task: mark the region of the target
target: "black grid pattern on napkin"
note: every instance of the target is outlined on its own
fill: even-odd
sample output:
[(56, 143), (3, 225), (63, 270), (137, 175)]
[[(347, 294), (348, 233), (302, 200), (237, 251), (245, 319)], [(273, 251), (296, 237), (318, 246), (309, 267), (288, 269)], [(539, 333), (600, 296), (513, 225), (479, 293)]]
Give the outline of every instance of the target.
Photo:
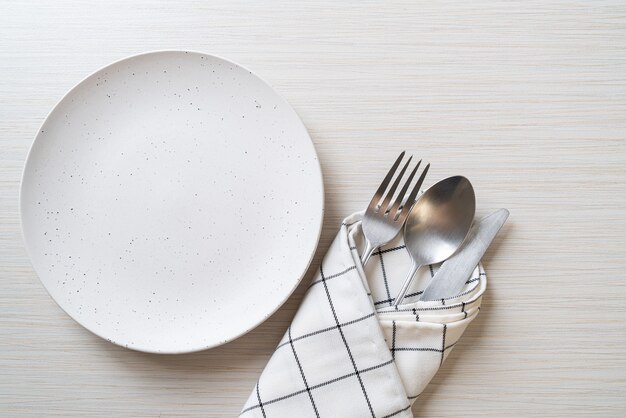
[[(307, 403), (316, 417), (320, 417), (318, 402), (324, 402), (323, 398), (319, 399), (315, 392), (330, 385), (358, 385), (363, 401), (367, 405), (367, 409), (373, 418), (393, 417), (410, 409), (410, 403), (403, 407), (387, 415), (377, 416), (371, 403), (368, 391), (362, 377), (376, 370), (394, 365), (393, 359), (368, 367), (358, 368), (358, 358), (354, 357), (352, 348), (348, 338), (344, 334), (344, 329), (367, 320), (378, 321), (373, 310), (365, 315), (347, 320), (341, 320), (335, 308), (335, 299), (332, 288), (327, 281), (342, 277), (355, 270), (356, 266), (349, 267), (332, 274), (326, 275), (321, 265), (318, 273), (319, 279), (314, 280), (309, 287), (308, 291), (319, 291), (325, 294), (328, 307), (332, 313), (334, 325), (314, 330), (301, 335), (294, 336), (290, 325), (283, 341), (277, 346), (277, 350), (289, 347), (294, 359), (294, 364), (302, 380), (302, 387), (272, 399), (262, 399), (259, 388), (260, 380), (255, 387), (255, 391), (257, 403), (246, 408), (242, 411), (240, 416), (245, 416), (247, 412), (260, 411), (263, 417), (272, 417), (269, 406), (275, 406), (279, 403), (295, 397), (304, 396), (302, 406), (305, 407), (304, 399), (308, 399)], [(337, 330), (347, 354), (346, 360), (350, 363), (352, 371), (324, 381), (320, 383), (311, 384), (302, 359), (299, 355), (298, 344), (305, 344), (313, 337), (328, 333)], [(311, 289), (320, 285), (319, 289)], [(346, 390), (342, 386), (341, 390)]]
[[(359, 369), (354, 358), (352, 357), (350, 345), (344, 336), (342, 339), (354, 371), (310, 386), (305, 375), (297, 353), (296, 342), (304, 343), (311, 337), (337, 330), (343, 335), (343, 328), (358, 324), (376, 316), (373, 311), (363, 316), (346, 321), (340, 321), (334, 309), (332, 291), (332, 287), (328, 285), (328, 280), (339, 278), (356, 269), (356, 266), (352, 266), (333, 274), (325, 275), (322, 267), (320, 267), (319, 274), (320, 278), (312, 282), (309, 288), (321, 284), (328, 300), (328, 306), (334, 314), (335, 324), (331, 326), (315, 330), (299, 336), (292, 336), (290, 326), (286, 334), (287, 341), (281, 343), (277, 346), (277, 350), (283, 347), (290, 346), (296, 364), (302, 379), (304, 387), (276, 398), (262, 400), (258, 381), (255, 390), (258, 403), (243, 410), (241, 415), (258, 409), (264, 418), (268, 416), (266, 408), (291, 398), (299, 396), (306, 396), (315, 416), (320, 417), (316, 403), (314, 394), (316, 390), (331, 385), (340, 384), (358, 384), (365, 400), (372, 417), (377, 417), (369, 400), (368, 392), (361, 377), (369, 372), (380, 368), (389, 366), (393, 364), (397, 353), (406, 352), (435, 352), (441, 354), (440, 363), (444, 360), (446, 351), (456, 346), (457, 342), (446, 345), (446, 324), (442, 326), (441, 347), (412, 347), (396, 346), (395, 329), (395, 320), (393, 327), (394, 331), (390, 351), (393, 359), (373, 366)], [(464, 312), (470, 302), (466, 303), (430, 308), (434, 310), (458, 307)], [(410, 404), (404, 407), (384, 417), (392, 417), (410, 409)], [(480, 271), (479, 276), (468, 279), (468, 283), (478, 281), (484, 272)], [(350, 383), (349, 378), (357, 377), (356, 382)], [(408, 396), (409, 401), (418, 396)]]
[[(356, 408), (362, 407), (363, 415), (378, 418), (394, 417), (411, 409), (411, 403), (419, 394), (407, 396), (407, 404), (389, 414), (389, 405), (384, 413), (377, 412), (385, 409), (385, 405), (373, 405), (371, 399), (376, 393), (371, 380), (369, 388), (365, 378), (374, 379), (377, 372), (387, 367), (395, 367), (396, 356), (425, 355), (438, 355), (436, 362), (442, 364), (448, 351), (456, 345), (458, 341), (448, 341), (447, 324), (442, 324), (439, 336), (439, 345), (435, 344), (437, 334), (432, 335), (434, 339), (424, 346), (417, 344), (406, 344), (410, 341), (396, 338), (396, 322), (394, 321), (389, 346), (390, 359), (373, 365), (361, 365), (357, 354), (359, 346), (353, 346), (345, 333), (353, 328), (364, 329), (373, 326), (366, 321), (376, 321), (376, 327), (380, 319), (374, 310), (383, 316), (387, 313), (410, 311), (419, 322), (419, 311), (452, 311), (456, 309), (468, 316), (466, 310), (480, 304), (480, 296), (464, 302), (446, 305), (443, 299), (438, 306), (430, 306), (414, 309), (395, 309), (388, 306), (394, 299), (375, 301), (371, 311), (347, 316), (335, 305), (345, 303), (346, 296), (339, 297), (334, 287), (342, 284), (342, 280), (352, 280), (358, 275), (356, 265), (338, 267), (330, 274), (326, 274), (325, 269), (334, 262), (325, 263), (319, 268), (317, 276), (308, 287), (305, 299), (315, 292), (316, 309), (331, 311), (332, 315), (320, 322), (331, 321), (322, 327), (301, 326), (296, 329), (289, 327), (282, 341), (278, 344), (275, 354), (284, 353), (280, 367), (293, 368), (295, 376), (300, 376), (301, 384), (287, 385), (277, 391), (260, 390), (261, 379), (257, 383), (250, 401), (240, 416), (261, 416), (265, 418), (275, 416), (287, 416), (294, 411), (294, 406), (304, 413), (308, 405), (309, 412), (317, 417), (329, 415), (321, 412), (322, 407), (329, 407), (328, 393), (351, 393), (349, 402)], [(320, 377), (302, 354), (314, 351), (322, 353), (330, 346), (332, 341), (334, 350), (345, 350), (344, 369), (334, 363), (325, 368), (324, 379)], [(381, 268), (385, 276), (384, 254), (404, 249), (404, 244), (385, 249), (380, 249), (373, 254), (381, 258)], [(478, 275), (467, 280), (466, 284), (479, 282), (463, 294), (469, 294), (480, 285), (479, 281), (485, 274), (481, 267)], [(406, 297), (420, 295), (421, 290)], [(273, 385), (266, 383), (261, 388)], [(356, 247), (349, 247), (353, 252)], [(430, 274), (435, 274), (431, 267)], [(388, 286), (386, 290), (389, 297)]]
[(368, 406), (368, 408), (372, 415), (372, 417), (376, 417), (374, 412), (368, 395), (358, 369), (349, 344), (348, 343), (340, 324), (332, 299), (324, 274), (322, 265), (320, 267), (320, 273), (324, 287), (332, 313), (344, 344), (355, 372), (360, 385), (364, 396)]
[[(296, 396), (303, 395), (309, 391), (312, 392), (323, 387), (336, 383), (341, 382), (356, 375), (356, 372), (352, 372), (324, 382), (311, 386), (308, 391), (306, 389), (295, 391), (286, 395), (270, 400), (261, 401), (259, 396), (257, 399), (259, 403), (243, 410), (240, 415), (241, 416), (250, 411), (257, 409), (261, 409), (264, 417), (267, 416), (263, 408)], [(393, 364), (393, 360), (389, 360), (389, 361), (381, 363), (377, 365), (359, 370), (358, 374), (363, 375), (380, 368)], [(410, 407), (410, 405), (405, 409), (393, 413), (396, 414), (404, 411)], [(255, 391), (258, 389), (258, 381), (255, 387)], [(387, 416), (393, 416), (392, 414)]]
[[(382, 246), (371, 255), (374, 257), (378, 257), (378, 262), (384, 285), (386, 298), (374, 301), (374, 306), (386, 305), (390, 307), (392, 306), (395, 299), (390, 293), (388, 273), (385, 264), (385, 259), (384, 255), (388, 253), (392, 253), (406, 248), (406, 245), (403, 244), (399, 245), (394, 245), (387, 248)], [(411, 298), (421, 295), (424, 290), (419, 290), (410, 292), (405, 295), (406, 303), (411, 302)], [(432, 266), (428, 266), (429, 268), (431, 277), (433, 277), (435, 273)]]

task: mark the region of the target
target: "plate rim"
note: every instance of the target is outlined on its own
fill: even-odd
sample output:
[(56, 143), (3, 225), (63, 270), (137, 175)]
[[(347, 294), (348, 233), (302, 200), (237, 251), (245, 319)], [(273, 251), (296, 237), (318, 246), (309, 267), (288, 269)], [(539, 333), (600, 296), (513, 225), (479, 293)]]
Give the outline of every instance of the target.
[[(233, 341), (252, 331), (276, 313), (294, 293), (306, 275), (318, 249), (325, 216), (325, 188), (322, 168), (315, 144), (303, 120), (290, 103), (269, 83), (255, 72), (243, 65), (217, 54), (203, 52), (198, 50), (186, 49), (158, 49), (143, 52), (136, 54), (128, 55), (102, 66), (91, 72), (76, 83), (59, 98), (54, 105), (47, 113), (40, 124), (32, 140), (23, 163), (18, 194), (18, 213), (23, 244), (30, 264), (40, 283), (57, 306), (70, 318), (84, 329), (105, 341), (130, 350), (147, 353), (168, 355), (194, 353), (217, 347)], [(118, 342), (91, 329), (72, 315), (54, 298), (34, 265), (33, 258), (33, 252), (28, 243), (24, 229), (24, 182), (35, 144), (42, 132), (43, 127), (54, 112), (66, 99), (73, 92), (94, 75), (128, 60), (149, 55), (155, 55), (164, 53), (180, 53), (200, 55), (215, 58), (236, 66), (248, 72), (272, 90), (277, 96), (296, 116), (302, 125), (307, 136), (312, 146), (312, 150), (315, 157), (318, 176), (318, 180), (321, 186), (320, 191), (320, 207), (317, 211), (319, 218), (315, 243), (312, 251), (299, 277), (285, 295), (268, 314), (260, 318), (248, 327), (230, 337), (211, 344), (185, 349), (159, 350)]]

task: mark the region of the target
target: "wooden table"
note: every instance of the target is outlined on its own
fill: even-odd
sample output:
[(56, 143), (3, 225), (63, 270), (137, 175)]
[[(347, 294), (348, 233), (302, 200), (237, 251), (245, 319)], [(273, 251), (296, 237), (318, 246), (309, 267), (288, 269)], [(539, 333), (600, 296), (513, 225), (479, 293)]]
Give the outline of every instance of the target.
[(484, 260), (491, 281), (479, 316), (412, 410), (419, 416), (626, 415), (626, 215), (626, 3), (616, 1), (422, 2), (394, 0), (385, 2), (349, 1), (282, 2), (276, 1), (136, 1), (76, 2), (64, 0), (34, 2), (2, 0), (0, 6), (0, 409), (2, 415), (158, 416), (236, 416), (302, 298), (303, 285), (277, 314), (251, 333), (225, 346), (196, 354), (173, 356), (150, 355), (121, 349), (90, 334), (65, 315), (48, 296), (31, 267), (22, 244), (17, 204), (21, 169), (33, 136), (47, 113), (69, 88), (99, 67), (128, 55), (155, 49), (193, 49), (225, 56), (254, 70), (276, 88), (295, 108), (310, 131), (323, 166), (327, 205), (323, 232), (314, 265), (319, 262), (343, 217), (363, 207), (388, 164), (404, 148), (433, 163), (429, 181), (460, 172), (470, 177), (477, 191), (479, 215), (501, 206), (511, 209), (510, 220)]

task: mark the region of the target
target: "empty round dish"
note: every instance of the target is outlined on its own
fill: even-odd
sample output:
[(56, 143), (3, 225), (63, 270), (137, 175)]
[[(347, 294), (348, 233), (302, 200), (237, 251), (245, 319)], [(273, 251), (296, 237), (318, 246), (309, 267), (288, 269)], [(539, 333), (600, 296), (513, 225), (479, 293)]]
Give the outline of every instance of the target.
[(140, 351), (167, 353), (191, 352), (225, 343), (252, 329), (277, 310), (299, 284), (316, 250), (323, 217), (323, 184), (319, 163), (310, 137), (294, 110), (265, 82), (246, 69), (230, 61), (202, 53), (179, 51), (145, 53), (118, 61), (94, 73), (68, 92), (50, 113), (38, 133), (27, 158), (21, 186), (20, 209), (25, 242), (35, 270), (53, 299), (76, 321), (94, 333), (114, 343)]

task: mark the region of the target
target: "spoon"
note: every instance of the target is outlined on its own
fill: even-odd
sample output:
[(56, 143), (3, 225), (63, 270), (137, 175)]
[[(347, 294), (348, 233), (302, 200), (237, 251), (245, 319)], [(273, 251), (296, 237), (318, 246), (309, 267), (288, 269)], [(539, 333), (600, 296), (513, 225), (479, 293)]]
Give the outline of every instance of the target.
[(471, 184), (467, 178), (460, 176), (454, 176), (442, 180), (432, 186), (421, 195), (410, 211), (404, 227), (404, 242), (412, 260), (411, 270), (393, 304), (395, 306), (399, 305), (404, 298), (418, 269), (422, 266), (442, 262), (456, 252), (469, 232), (475, 213), (475, 194)]

